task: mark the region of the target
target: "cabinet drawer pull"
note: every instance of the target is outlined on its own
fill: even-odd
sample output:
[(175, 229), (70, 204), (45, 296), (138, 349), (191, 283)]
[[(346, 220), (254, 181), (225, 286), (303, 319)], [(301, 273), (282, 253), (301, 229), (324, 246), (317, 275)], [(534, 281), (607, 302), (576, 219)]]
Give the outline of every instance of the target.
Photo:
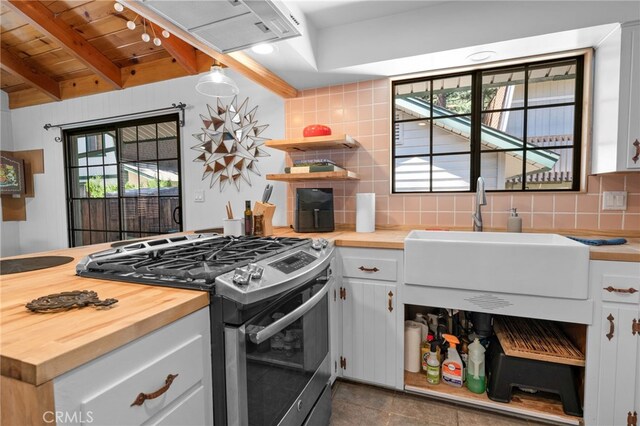
[(634, 410), (633, 415), (629, 410), (627, 420), (627, 426), (637, 426), (637, 412), (635, 411)]
[(609, 341), (614, 337), (614, 318), (611, 313), (605, 318), (609, 321), (610, 325), (609, 333), (606, 334), (606, 338), (607, 337)]
[(639, 291), (636, 289), (631, 287), (627, 289), (624, 289), (616, 288), (612, 286), (610, 286), (603, 288), (603, 289), (611, 293), (613, 292), (618, 293), (633, 294)]
[(377, 267), (369, 268), (362, 266), (361, 265), (358, 269), (364, 272), (377, 272), (380, 270)]
[(147, 400), (154, 399), (160, 396), (166, 392), (170, 387), (175, 379), (178, 375), (169, 374), (166, 379), (164, 386), (155, 391), (151, 393), (140, 393), (131, 405), (132, 406), (136, 405), (140, 406)]
[(632, 322), (632, 335), (640, 334), (640, 323), (637, 319), (633, 319)]
[(392, 312), (393, 310), (393, 293), (391, 290), (388, 294), (389, 298), (388, 299), (388, 308), (389, 312)]

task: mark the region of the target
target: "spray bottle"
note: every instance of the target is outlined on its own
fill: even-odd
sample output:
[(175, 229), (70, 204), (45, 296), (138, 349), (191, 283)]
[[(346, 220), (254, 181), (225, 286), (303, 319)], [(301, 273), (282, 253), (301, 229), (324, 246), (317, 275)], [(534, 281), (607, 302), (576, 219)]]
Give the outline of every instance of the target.
[(467, 376), (467, 388), (472, 392), (480, 394), (484, 393), (486, 389), (485, 374), (485, 348), (480, 343), (478, 339), (476, 338), (473, 343), (469, 345), (469, 358)]
[(456, 344), (459, 344), (459, 340), (455, 336), (448, 334), (443, 334), (443, 338), (449, 343), (449, 347), (447, 357), (442, 366), (442, 378), (443, 382), (455, 387), (463, 387), (463, 366), (462, 361), (456, 349)]

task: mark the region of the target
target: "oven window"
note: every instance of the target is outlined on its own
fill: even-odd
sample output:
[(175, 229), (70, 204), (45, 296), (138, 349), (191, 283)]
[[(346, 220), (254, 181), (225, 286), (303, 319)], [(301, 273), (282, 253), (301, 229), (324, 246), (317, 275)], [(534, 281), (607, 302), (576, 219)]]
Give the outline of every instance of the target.
[[(279, 422), (301, 393), (329, 352), (328, 319), (328, 296), (325, 295), (315, 306), (300, 318), (260, 345), (255, 345), (248, 337), (246, 341), (247, 356), (247, 396), (249, 425), (274, 425)], [(271, 310), (254, 323), (247, 325), (247, 331), (256, 326), (265, 327), (291, 312), (302, 305), (327, 284), (319, 283), (304, 289)]]

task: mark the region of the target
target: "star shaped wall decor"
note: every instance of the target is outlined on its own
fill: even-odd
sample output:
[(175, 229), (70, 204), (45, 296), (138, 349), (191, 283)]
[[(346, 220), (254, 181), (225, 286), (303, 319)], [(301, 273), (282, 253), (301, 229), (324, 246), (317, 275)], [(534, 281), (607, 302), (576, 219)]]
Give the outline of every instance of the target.
[(191, 148), (201, 153), (193, 160), (204, 164), (203, 180), (211, 177), (210, 188), (218, 181), (221, 193), (231, 181), (239, 191), (242, 179), (251, 186), (250, 173), (261, 176), (257, 166), (258, 158), (270, 155), (261, 148), (267, 139), (259, 136), (269, 125), (256, 125), (255, 116), (258, 106), (248, 111), (248, 97), (238, 108), (236, 96), (230, 104), (224, 105), (219, 98), (216, 109), (207, 104), (208, 116), (200, 115), (203, 124), (202, 133), (193, 134), (199, 143)]

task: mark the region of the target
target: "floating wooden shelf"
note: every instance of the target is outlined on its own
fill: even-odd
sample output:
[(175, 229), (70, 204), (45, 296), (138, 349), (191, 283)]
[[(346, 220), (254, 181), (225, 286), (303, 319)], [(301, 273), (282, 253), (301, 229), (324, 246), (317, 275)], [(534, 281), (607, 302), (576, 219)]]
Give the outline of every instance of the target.
[(341, 171), (329, 172), (301, 173), (293, 173), (271, 174), (267, 174), (266, 180), (285, 181), (289, 182), (296, 181), (325, 180), (358, 180), (359, 178), (356, 173), (346, 170)]
[(266, 146), (288, 152), (303, 152), (311, 150), (337, 149), (350, 148), (355, 148), (359, 147), (359, 143), (349, 135), (343, 134), (333, 135), (301, 138), (297, 138), (281, 140), (270, 140), (266, 141)]
[(560, 423), (578, 425), (582, 423), (582, 418), (568, 415), (563, 412), (562, 403), (559, 398), (554, 395), (541, 393), (529, 394), (514, 389), (512, 401), (507, 404), (490, 400), (486, 394), (474, 394), (465, 387), (459, 388), (453, 387), (443, 383), (436, 385), (431, 385), (427, 383), (425, 374), (417, 373), (411, 373), (405, 370), (405, 391), (422, 394), (458, 402), (462, 402), (499, 411), (528, 416)]

